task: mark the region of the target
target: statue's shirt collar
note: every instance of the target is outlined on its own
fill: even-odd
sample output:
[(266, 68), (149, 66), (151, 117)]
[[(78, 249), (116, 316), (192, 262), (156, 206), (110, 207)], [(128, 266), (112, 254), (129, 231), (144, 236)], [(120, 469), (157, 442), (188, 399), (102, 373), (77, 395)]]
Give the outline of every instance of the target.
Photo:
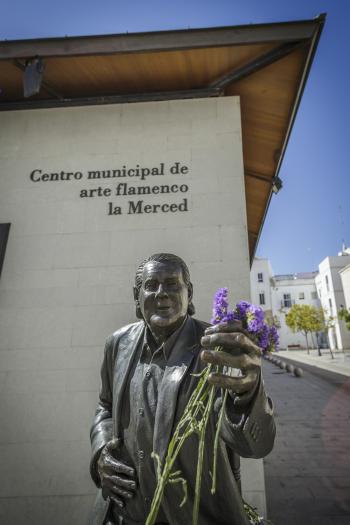
[(167, 362), (173, 349), (185, 326), (188, 320), (188, 316), (186, 316), (183, 322), (179, 328), (169, 336), (167, 340), (159, 346), (156, 342), (148, 326), (146, 325), (143, 341), (141, 356), (141, 359), (146, 359), (151, 362), (162, 354), (163, 357), (166, 363)]

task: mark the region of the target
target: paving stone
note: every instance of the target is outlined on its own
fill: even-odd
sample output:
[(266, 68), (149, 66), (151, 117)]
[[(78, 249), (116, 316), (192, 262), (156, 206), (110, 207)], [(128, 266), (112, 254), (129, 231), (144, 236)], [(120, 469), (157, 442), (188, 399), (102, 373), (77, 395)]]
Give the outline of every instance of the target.
[(268, 362), (264, 362), (263, 367), (266, 387), (274, 402), (276, 417), (277, 433), (274, 449), (264, 461), (268, 518), (276, 525), (345, 525), (350, 523), (350, 465), (349, 444), (350, 422), (350, 378), (303, 364), (304, 375), (301, 379), (285, 374), (276, 374), (276, 367)]

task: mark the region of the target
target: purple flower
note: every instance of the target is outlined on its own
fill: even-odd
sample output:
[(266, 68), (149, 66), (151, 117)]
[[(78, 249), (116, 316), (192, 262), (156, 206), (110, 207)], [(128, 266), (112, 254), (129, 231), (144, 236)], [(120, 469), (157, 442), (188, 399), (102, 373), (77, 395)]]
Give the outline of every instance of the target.
[(215, 294), (213, 304), (213, 309), (211, 323), (216, 324), (220, 323), (223, 318), (227, 315), (228, 302), (227, 300), (228, 292), (228, 288), (219, 288)]
[(270, 327), (264, 320), (264, 312), (261, 308), (246, 301), (242, 301), (236, 304), (234, 311), (228, 309), (228, 288), (219, 288), (214, 297), (213, 306), (213, 315), (211, 321), (212, 324), (218, 324), (222, 322), (231, 322), (234, 320), (240, 320), (243, 326), (254, 339), (263, 352), (277, 350), (279, 339), (276, 327), (274, 326)]
[(246, 312), (251, 305), (250, 303), (245, 301), (242, 301), (238, 303), (237, 302), (235, 310), (236, 318), (239, 320), (245, 320), (246, 316)]
[(229, 309), (226, 316), (224, 320), (223, 318), (223, 321), (229, 322), (233, 322), (231, 321), (235, 320), (235, 315), (234, 311), (230, 310)]
[(262, 329), (259, 333), (257, 337), (257, 343), (264, 352), (270, 351), (276, 351), (278, 348), (279, 337), (275, 326), (268, 326), (265, 322)]
[(259, 307), (254, 305), (250, 305), (246, 312), (246, 318), (247, 328), (250, 333), (255, 334), (259, 333), (263, 329), (264, 325), (264, 314), (263, 310)]
[(224, 287), (225, 288), (219, 288), (214, 297), (213, 305), (213, 309), (211, 323), (213, 324), (217, 324), (221, 322), (228, 322), (234, 320), (234, 313), (228, 309), (228, 299), (227, 301), (228, 293), (228, 288)]
[(257, 343), (260, 348), (264, 351), (268, 350), (269, 344), (269, 338), (270, 330), (269, 326), (265, 323), (264, 323), (260, 331), (257, 335)]
[(277, 330), (275, 326), (271, 326), (270, 329), (269, 338), (270, 346), (269, 350), (272, 351), (276, 351), (278, 350), (279, 342), (279, 338)]

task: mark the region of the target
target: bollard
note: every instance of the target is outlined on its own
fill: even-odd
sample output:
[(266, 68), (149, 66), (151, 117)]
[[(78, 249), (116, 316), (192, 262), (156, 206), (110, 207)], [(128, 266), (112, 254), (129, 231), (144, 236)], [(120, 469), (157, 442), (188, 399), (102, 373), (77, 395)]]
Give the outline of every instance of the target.
[(297, 377), (302, 377), (303, 375), (303, 370), (301, 368), (295, 367), (294, 371), (294, 375)]
[(280, 369), (285, 370), (286, 368), (286, 363), (282, 361), (280, 361), (279, 365)]
[(294, 366), (292, 364), (288, 363), (286, 366), (286, 368), (287, 372), (292, 373), (294, 372)]

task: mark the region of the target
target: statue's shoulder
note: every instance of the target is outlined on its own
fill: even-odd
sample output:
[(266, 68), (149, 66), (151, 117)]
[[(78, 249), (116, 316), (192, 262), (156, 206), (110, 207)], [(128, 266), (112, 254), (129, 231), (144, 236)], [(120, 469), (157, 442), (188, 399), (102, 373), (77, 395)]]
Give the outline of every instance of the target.
[(104, 356), (102, 368), (109, 370), (110, 374), (114, 368), (118, 355), (121, 349), (125, 349), (130, 350), (136, 343), (141, 335), (144, 328), (144, 323), (141, 321), (124, 326), (109, 335), (106, 340), (104, 350)]
[(137, 322), (131, 323), (120, 328), (111, 334), (111, 337), (116, 338), (118, 338), (130, 332), (132, 332), (138, 329), (142, 329), (144, 325), (144, 321), (139, 321)]
[(132, 336), (137, 333), (142, 331), (144, 327), (144, 323), (143, 321), (139, 321), (139, 322), (132, 323), (124, 326), (120, 328), (111, 334), (107, 339), (108, 341), (108, 339), (114, 342), (114, 343), (118, 341), (122, 338), (128, 336)]
[(121, 346), (128, 346), (130, 349), (130, 343), (132, 346), (141, 334), (144, 328), (144, 321), (134, 322), (136, 323), (129, 324), (120, 328), (108, 336), (106, 340), (105, 347), (105, 358), (109, 364), (114, 363), (117, 355)]

